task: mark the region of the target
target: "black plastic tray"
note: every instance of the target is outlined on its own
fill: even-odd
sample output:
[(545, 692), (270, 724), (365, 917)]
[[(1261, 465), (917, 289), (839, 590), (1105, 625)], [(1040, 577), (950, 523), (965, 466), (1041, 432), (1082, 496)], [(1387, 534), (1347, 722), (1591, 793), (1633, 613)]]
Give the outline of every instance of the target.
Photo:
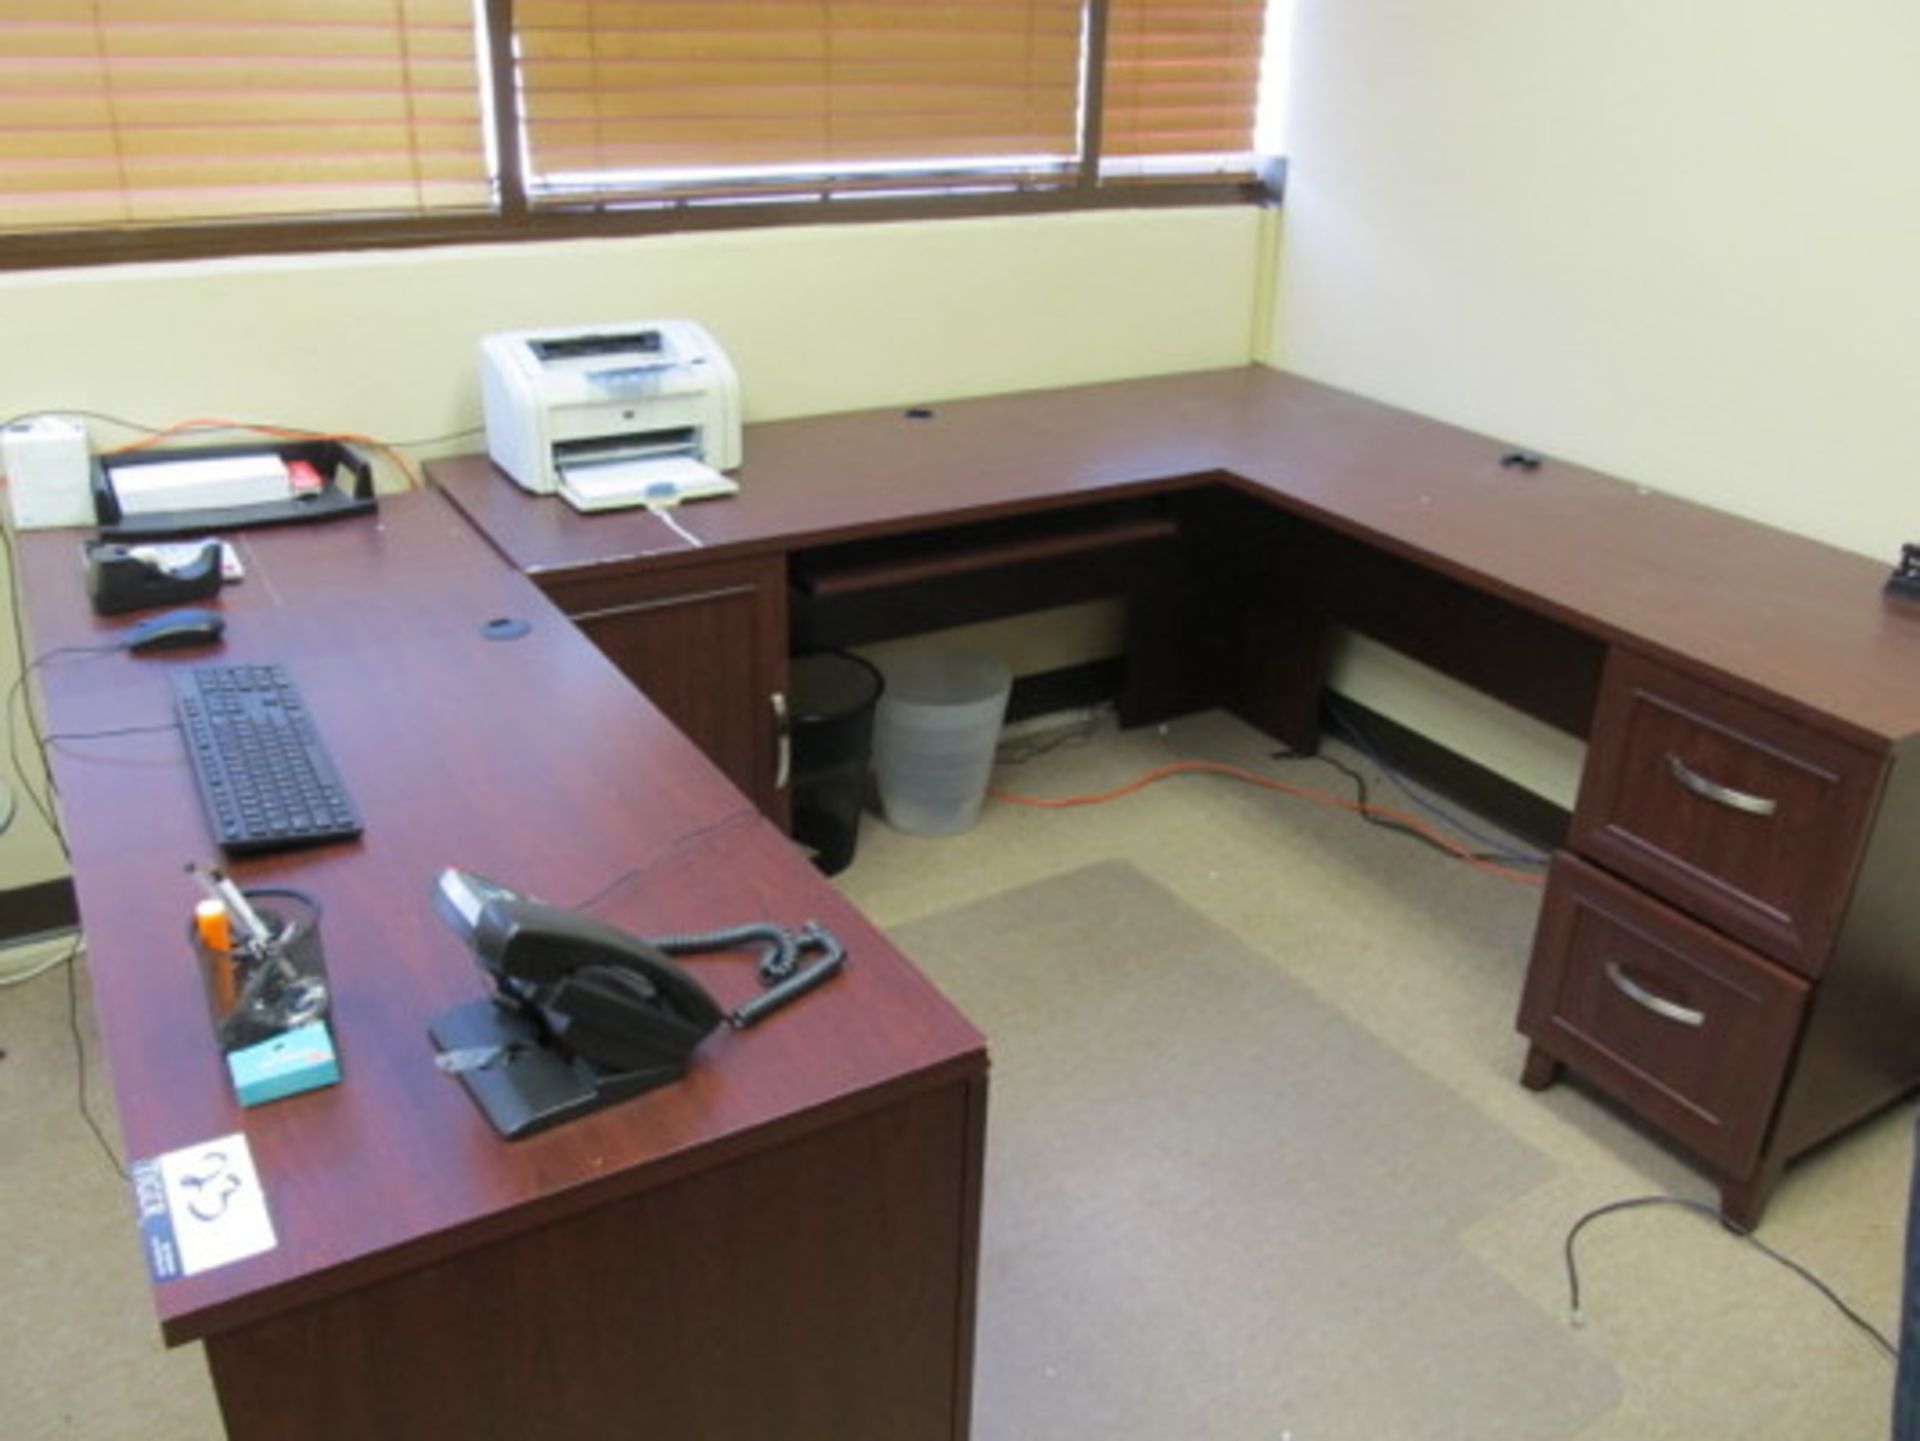
[[(159, 449), (96, 459), (92, 485), (97, 518), (103, 538), (120, 540), (206, 534), (228, 530), (325, 521), (371, 512), (377, 508), (370, 460), (353, 446), (336, 440), (311, 440), (271, 444)], [(320, 491), (285, 501), (240, 506), (205, 508), (123, 516), (113, 484), (114, 475), (142, 465), (191, 459), (209, 459), (271, 452), (286, 461), (305, 461), (324, 477)], [(342, 471), (351, 482), (351, 490), (342, 485)]]

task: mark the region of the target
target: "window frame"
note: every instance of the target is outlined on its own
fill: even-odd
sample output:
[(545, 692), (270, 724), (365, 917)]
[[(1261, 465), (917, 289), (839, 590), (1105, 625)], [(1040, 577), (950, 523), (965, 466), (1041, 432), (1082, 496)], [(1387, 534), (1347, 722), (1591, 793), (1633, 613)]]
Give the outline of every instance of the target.
[[(923, 193), (863, 195), (859, 188), (795, 184), (772, 187), (729, 187), (710, 196), (666, 191), (657, 197), (584, 197), (577, 202), (531, 201), (522, 167), (512, 45), (512, 0), (481, 0), (486, 26), (482, 80), (488, 89), (489, 142), (496, 169), (495, 201), (491, 209), (418, 215), (297, 217), (141, 226), (58, 229), (0, 236), (0, 272), (173, 260), (616, 237), (790, 226), (1047, 214), (1083, 210), (1195, 207), (1277, 202), (1285, 170), (1283, 160), (1260, 157), (1256, 175), (1192, 174), (1116, 179), (1103, 177), (1101, 140), (1108, 0), (1086, 0), (1085, 95), (1081, 154), (1063, 179), (1008, 179), (992, 187), (941, 189), (936, 182)], [(903, 183), (886, 186), (891, 192), (911, 189), (904, 170)], [(770, 202), (770, 192), (793, 195)]]

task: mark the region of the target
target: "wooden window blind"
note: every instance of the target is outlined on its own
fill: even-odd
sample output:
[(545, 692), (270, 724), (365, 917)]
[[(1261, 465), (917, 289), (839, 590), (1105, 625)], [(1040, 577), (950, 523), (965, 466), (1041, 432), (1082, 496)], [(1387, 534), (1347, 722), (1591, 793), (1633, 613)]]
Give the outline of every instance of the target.
[(1103, 158), (1243, 155), (1251, 152), (1258, 101), (1266, 0), (1109, 0), (1103, 95)]
[[(809, 202), (861, 199), (845, 216), (906, 218), (1139, 204), (1233, 203), (1263, 194), (1250, 161), (1267, 0), (339, 0), (0, 0), (0, 269), (144, 258), (654, 231), (805, 220)], [(1143, 190), (1136, 178), (1178, 181)]]
[(423, 213), (491, 204), (472, 0), (0, 0), (0, 230), (133, 226), (242, 217)]
[(645, 182), (666, 172), (721, 173), (751, 169), (853, 174), (865, 167), (933, 168), (973, 160), (1065, 167), (1077, 156), (1082, 6), (1078, 0), (980, 0), (971, 3), (808, 3), (804, 0), (764, 0), (760, 3), (654, 3), (650, 0), (517, 0), (515, 28), (527, 163), (533, 190), (567, 176), (617, 185), (622, 175)]

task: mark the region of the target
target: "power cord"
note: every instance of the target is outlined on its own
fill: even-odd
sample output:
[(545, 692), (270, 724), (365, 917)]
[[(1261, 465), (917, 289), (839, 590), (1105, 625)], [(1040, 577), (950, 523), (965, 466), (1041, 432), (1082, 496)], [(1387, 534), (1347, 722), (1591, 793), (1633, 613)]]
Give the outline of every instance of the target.
[(1361, 803), (1266, 776), (1244, 767), (1211, 760), (1185, 759), (1156, 767), (1130, 781), (1098, 793), (1043, 798), (990, 786), (987, 794), (996, 801), (1040, 809), (1063, 809), (1096, 805), (1126, 797), (1170, 777), (1199, 774), (1221, 776), (1271, 791), (1347, 811), (1387, 817), (1410, 829), (1416, 830), (1452, 857), (1501, 878), (1532, 886), (1543, 884), (1541, 876), (1484, 858), (1418, 817), (1369, 802)]
[[(1373, 805), (1369, 784), (1363, 773), (1323, 751), (1312, 753), (1285, 749), (1272, 753), (1277, 760), (1325, 764), (1345, 776), (1354, 787), (1359, 816), (1367, 823), (1407, 837), (1443, 854), (1460, 858), (1460, 852), (1438, 842), (1425, 830), (1404, 824)], [(1472, 859), (1484, 862), (1544, 866), (1545, 858), (1499, 850), (1468, 852)]]
[[(55, 405), (20, 414), (0, 422), (0, 429), (19, 423), (50, 415), (75, 416), (156, 437), (176, 432), (180, 423), (157, 425), (84, 408)], [(484, 426), (473, 426), (435, 436), (380, 442), (395, 449), (425, 448), (484, 435)], [(211, 433), (227, 430), (263, 431), (274, 427), (236, 421), (187, 422)], [(319, 435), (325, 432), (305, 431), (310, 435)]]
[(704, 548), (704, 543), (699, 537), (682, 525), (672, 513), (672, 506), (663, 504), (650, 504), (646, 508), (669, 529), (695, 549)]
[[(30, 784), (18, 750), (18, 732), (14, 724), (15, 707), (20, 706), (26, 716), (29, 735), (45, 767), (50, 739), (42, 730), (29, 696), (23, 700), (26, 683), (31, 673), (51, 660), (70, 655), (90, 656), (116, 653), (125, 649), (125, 642), (113, 642), (99, 645), (57, 647), (33, 658), (21, 667), (8, 691), (3, 705), (8, 758), (20, 791), (27, 796), (53, 836), (63, 855), (71, 864), (71, 852), (53, 805), (58, 792), (50, 766), (46, 768), (46, 795), (36, 792)], [(74, 733), (77, 738), (89, 733)]]
[[(13, 715), (32, 670), (58, 655), (108, 653), (124, 648), (118, 643), (87, 647), (61, 647), (29, 660), (20, 596), (18, 558), (10, 528), (0, 522), (0, 548), (5, 550), (8, 569), (7, 586), (16, 652), (23, 659), (20, 669), (0, 706), (0, 718), (4, 723), (7, 756), (15, 777), (8, 784), (8, 807), (0, 835), (10, 829), (18, 813), (18, 795), (24, 792), (47, 825), (64, 858), (71, 864), (71, 852), (51, 802), (54, 793), (51, 769), (47, 768), (48, 796), (44, 798), (32, 789), (20, 760)], [(73, 1041), (76, 1069), (76, 1102), (81, 1116), (111, 1168), (124, 1180), (129, 1175), (91, 1109), (87, 1090), (85, 1041), (80, 1023), (77, 974), (85, 943), (83, 933), (77, 932), (65, 954), (28, 969), (25, 973), (6, 977), (6, 984), (24, 981), (63, 964), (67, 967), (68, 1028)], [(44, 765), (50, 738), (43, 734), (29, 697), (25, 705), (29, 729)], [(74, 733), (74, 738), (83, 738), (89, 733)]]
[(129, 1179), (129, 1174), (92, 1111), (88, 1098), (86, 1049), (79, 1017), (78, 982), (79, 957), (84, 949), (84, 934), (78, 934), (64, 959), (67, 969), (68, 1024), (74, 1047), (76, 1070), (76, 1099), (80, 1115), (97, 1142), (108, 1164), (123, 1181)]
[(75, 931), (71, 944), (63, 952), (56, 949), (44, 960), (0, 977), (0, 986), (11, 986), (25, 983), (61, 966), (66, 966), (67, 1025), (73, 1048), (75, 1071), (75, 1098), (79, 1115), (93, 1136), (109, 1166), (124, 1180), (128, 1174), (92, 1108), (87, 1085), (87, 1053), (80, 1017), (78, 974), (81, 956), (85, 949), (84, 933)]
[(1060, 749), (1085, 745), (1098, 733), (1111, 709), (1108, 704), (1089, 707), (1079, 719), (1064, 725), (1054, 726), (1039, 734), (1003, 742), (995, 748), (994, 762), (995, 766), (1020, 766)]
[[(48, 773), (49, 796), (43, 799), (31, 785), (19, 755), (13, 711), (31, 670), (67, 647), (29, 661), (20, 587), (18, 557), (10, 528), (0, 522), (0, 549), (4, 549), (8, 567), (7, 590), (10, 601), (10, 616), (20, 668), (0, 708), (0, 717), (4, 722), (7, 755), (15, 779), (9, 786), (13, 805), (7, 816), (7, 828), (11, 827), (17, 811), (17, 796), (24, 793), (48, 827), (65, 858), (71, 860), (66, 841), (53, 812), (51, 802), (52, 779)], [(31, 733), (44, 758), (44, 742), (39, 729), (39, 722), (29, 699), (25, 708)]]
[[(1351, 804), (1307, 790), (1300, 794), (1354, 811), (1367, 823), (1410, 838), (1450, 858), (1498, 870), (1504, 867), (1545, 869), (1548, 857), (1529, 851), (1517, 851), (1501, 846), (1438, 808), (1424, 802), (1377, 752), (1356, 737), (1358, 749), (1409, 798), (1422, 806), (1429, 816), (1474, 840), (1492, 844), (1493, 848), (1477, 852), (1446, 835), (1437, 833), (1427, 822), (1375, 803), (1366, 775), (1323, 750), (1312, 753), (1285, 747), (1270, 753), (1270, 760), (1322, 763), (1342, 774), (1354, 787), (1355, 799)], [(1162, 742), (1182, 760), (1192, 760), (1173, 746), (1164, 723), (1159, 729)], [(1344, 717), (1335, 717), (1345, 725), (1351, 725)], [(1527, 876), (1536, 885), (1540, 878)]]
[(1367, 758), (1409, 802), (1442, 824), (1488, 848), (1488, 857), (1513, 863), (1546, 866), (1548, 857), (1530, 848), (1516, 848), (1499, 838), (1488, 835), (1423, 795), (1381, 751), (1347, 709), (1330, 695), (1324, 700), (1325, 710), (1339, 733)]
[(1666, 1195), (1649, 1195), (1610, 1202), (1586, 1212), (1570, 1228), (1562, 1246), (1569, 1290), (1569, 1323), (1577, 1328), (1584, 1325), (1575, 1252), (1576, 1239), (1588, 1225), (1606, 1216), (1630, 1210), (1658, 1206), (1675, 1207), (1702, 1215), (1803, 1280), (1833, 1305), (1845, 1319), (1867, 1336), (1888, 1359), (1897, 1360), (1899, 1355), (1893, 1343), (1824, 1281), (1807, 1267), (1740, 1228), (1726, 1221), (1715, 1207), (1694, 1200)]
[(760, 820), (759, 812), (749, 806), (679, 838), (654, 855), (621, 871), (585, 897), (571, 902), (567, 908), (583, 912), (593, 912), (626, 885), (655, 869), (671, 859), (702, 844), (714, 836), (744, 825), (752, 825)]
[(421, 483), (402, 450), (437, 446), (483, 434), (484, 427), (471, 427), (437, 436), (391, 442), (357, 432), (312, 429), (268, 422), (256, 422), (219, 417), (196, 417), (163, 425), (154, 425), (84, 408), (47, 407), (0, 421), (0, 429), (45, 415), (77, 416), (141, 434), (146, 438), (102, 452), (114, 454), (147, 449), (171, 439), (208, 437), (233, 432), (256, 434), (290, 441), (338, 441), (361, 445), (384, 456), (399, 472), (410, 489), (418, 489)]

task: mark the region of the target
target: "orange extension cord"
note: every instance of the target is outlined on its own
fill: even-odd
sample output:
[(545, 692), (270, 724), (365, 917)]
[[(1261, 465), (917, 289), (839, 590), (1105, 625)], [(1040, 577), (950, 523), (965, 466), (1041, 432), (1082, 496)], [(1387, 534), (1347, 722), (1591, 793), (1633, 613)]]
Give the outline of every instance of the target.
[(153, 448), (172, 438), (195, 431), (231, 430), (250, 431), (281, 439), (304, 441), (334, 441), (360, 444), (378, 452), (398, 468), (410, 488), (419, 488), (419, 482), (409, 462), (392, 447), (374, 438), (356, 433), (340, 432), (318, 432), (289, 427), (236, 421), (217, 417), (195, 417), (172, 423), (151, 435), (114, 448), (107, 454), (124, 454)]
[(1351, 801), (1333, 794), (1292, 785), (1231, 764), (1205, 760), (1182, 760), (1157, 767), (1114, 789), (1095, 794), (1050, 798), (1030, 796), (989, 787), (988, 796), (1003, 802), (1043, 809), (1061, 809), (1098, 804), (1125, 797), (1157, 782), (1179, 774), (1215, 774), (1357, 814), (1370, 815), (1419, 832), (1455, 858), (1501, 878), (1537, 887), (1543, 885), (1545, 878), (1482, 859), (1458, 841), (1415, 815), (1368, 802)]

